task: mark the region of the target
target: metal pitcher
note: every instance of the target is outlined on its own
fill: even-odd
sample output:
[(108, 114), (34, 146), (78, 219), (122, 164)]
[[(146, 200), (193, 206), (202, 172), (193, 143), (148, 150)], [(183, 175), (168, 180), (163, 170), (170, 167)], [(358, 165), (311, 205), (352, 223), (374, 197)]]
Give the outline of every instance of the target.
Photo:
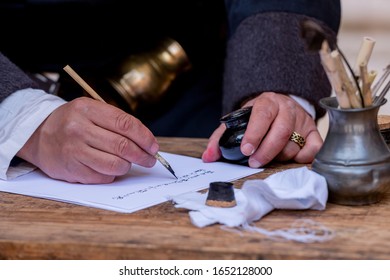
[(338, 204), (349, 205), (358, 205), (371, 204), (380, 201), (386, 191), (390, 189), (390, 151), (380, 132), (377, 120), (378, 113), (380, 106), (386, 103), (386, 99), (379, 105), (356, 109), (339, 109), (336, 97), (329, 97), (321, 100), (320, 105), (327, 110), (329, 117), (329, 128), (322, 147), (315, 157), (312, 166), (312, 170), (324, 176), (328, 184), (329, 196), (328, 201)]

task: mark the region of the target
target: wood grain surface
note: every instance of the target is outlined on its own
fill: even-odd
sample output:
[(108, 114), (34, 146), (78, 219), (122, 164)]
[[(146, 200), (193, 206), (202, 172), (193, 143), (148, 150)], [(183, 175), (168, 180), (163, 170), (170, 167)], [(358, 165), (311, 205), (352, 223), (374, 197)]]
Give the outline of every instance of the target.
[[(240, 234), (223, 230), (219, 225), (197, 228), (190, 223), (187, 209), (176, 209), (169, 201), (131, 214), (125, 214), (43, 199), (5, 193), (0, 193), (0, 259), (131, 259), (294, 259), (390, 259), (390, 197), (388, 193), (380, 203), (366, 206), (344, 206), (328, 203), (325, 211), (305, 210), (275, 210), (255, 223), (256, 226), (269, 230), (288, 228), (295, 222), (307, 219), (323, 224), (335, 233), (334, 238), (326, 242), (308, 243), (272, 239), (261, 234), (244, 232)], [(207, 139), (171, 138), (159, 138), (161, 151), (172, 152), (199, 158), (207, 143)], [(279, 164), (275, 163), (266, 167), (265, 171), (234, 182), (235, 186), (240, 187), (245, 180), (257, 178), (264, 178), (278, 171), (303, 166), (298, 164)]]

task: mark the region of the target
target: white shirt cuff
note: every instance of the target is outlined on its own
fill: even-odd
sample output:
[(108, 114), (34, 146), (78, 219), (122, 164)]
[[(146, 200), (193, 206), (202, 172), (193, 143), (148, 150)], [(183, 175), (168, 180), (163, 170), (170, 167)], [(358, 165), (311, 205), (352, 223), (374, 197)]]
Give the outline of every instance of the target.
[[(56, 108), (66, 103), (66, 101), (55, 95), (48, 94), (41, 90), (28, 88), (18, 91), (7, 97), (4, 101), (0, 103), (0, 126), (1, 130), (0, 137), (0, 146), (2, 151), (0, 154), (0, 179), (5, 180), (15, 177), (16, 168), (10, 167), (10, 162), (16, 154), (23, 146), (38, 127)], [(22, 168), (26, 171), (31, 169)]]

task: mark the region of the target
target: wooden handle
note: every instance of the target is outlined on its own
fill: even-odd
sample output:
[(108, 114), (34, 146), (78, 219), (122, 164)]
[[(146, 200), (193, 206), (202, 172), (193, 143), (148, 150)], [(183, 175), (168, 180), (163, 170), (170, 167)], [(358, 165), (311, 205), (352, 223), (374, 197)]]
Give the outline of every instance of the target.
[(66, 65), (63, 69), (80, 85), (83, 89), (95, 99), (103, 102), (106, 103), (102, 97), (85, 82), (69, 65)]

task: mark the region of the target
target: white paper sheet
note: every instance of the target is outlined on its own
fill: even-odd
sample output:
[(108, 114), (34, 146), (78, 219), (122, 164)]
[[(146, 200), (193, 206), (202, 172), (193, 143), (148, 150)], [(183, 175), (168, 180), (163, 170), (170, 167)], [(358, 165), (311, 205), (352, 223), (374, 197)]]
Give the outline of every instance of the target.
[(209, 163), (203, 163), (201, 159), (161, 152), (160, 154), (168, 161), (175, 172), (177, 179), (158, 162), (153, 168), (144, 168), (140, 166), (134, 165), (129, 173), (116, 179), (113, 183), (91, 185), (69, 183), (49, 178), (38, 170), (8, 181), (0, 181), (0, 191), (13, 193), (55, 200), (114, 211), (126, 213), (130, 213), (167, 201), (170, 197), (184, 193), (208, 188), (211, 181), (233, 181), (262, 171), (264, 169), (254, 169), (244, 166), (219, 162)]

